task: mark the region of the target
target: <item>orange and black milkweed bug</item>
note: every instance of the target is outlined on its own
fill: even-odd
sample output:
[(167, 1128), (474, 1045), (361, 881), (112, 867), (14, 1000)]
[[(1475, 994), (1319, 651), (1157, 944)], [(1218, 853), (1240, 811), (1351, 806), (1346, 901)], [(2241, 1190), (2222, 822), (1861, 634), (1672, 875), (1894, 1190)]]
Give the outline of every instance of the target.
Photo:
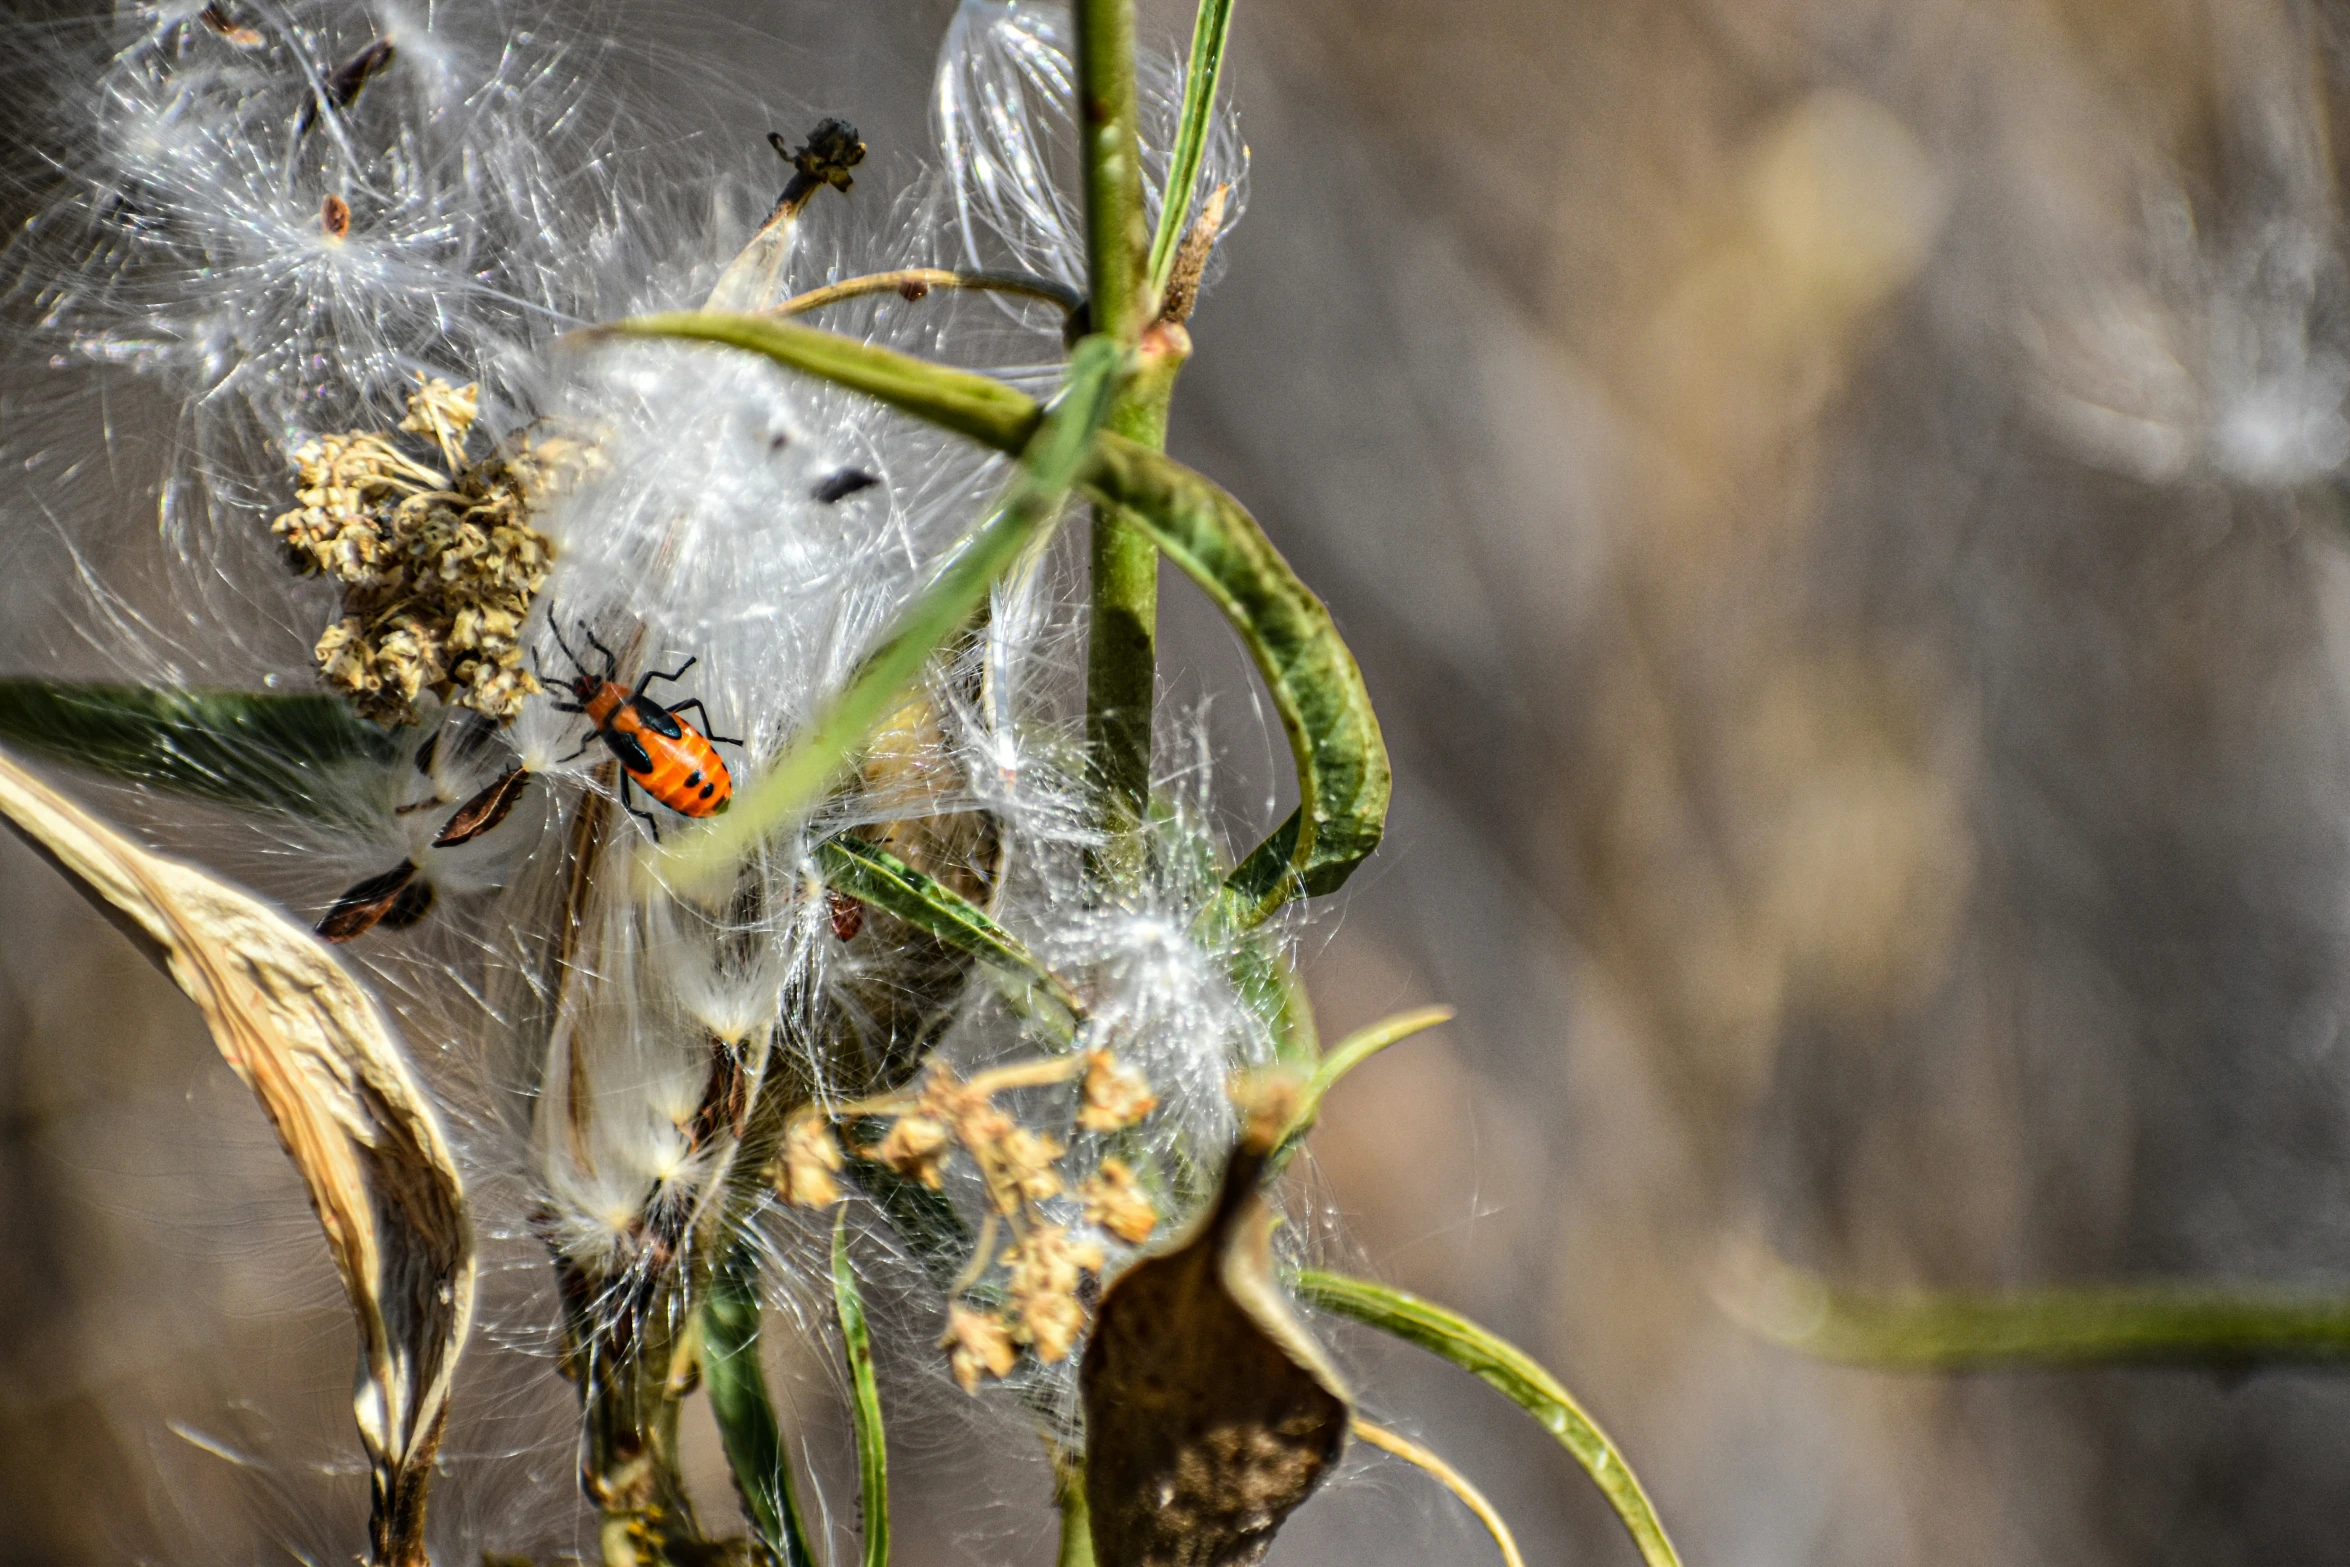
[(692, 657), (672, 671), (647, 670), (633, 691), (617, 683), (618, 659), (584, 623), (578, 628), (605, 663), (603, 675), (590, 674), (550, 619), (558, 644), (579, 673), (565, 684), (577, 702), (555, 701), (558, 710), (586, 715), (595, 729), (565, 761), (575, 759), (593, 739), (601, 738), (622, 766), (621, 804), (660, 836), (653, 816), (629, 803), (631, 783), (673, 811), (689, 817), (707, 817), (725, 809), (732, 795), (731, 777), (711, 741), (740, 745), (740, 740), (704, 733), (677, 715), (690, 709), (699, 714), (704, 727), (711, 722), (699, 698), (664, 707), (645, 694), (653, 680), (676, 681), (699, 661)]

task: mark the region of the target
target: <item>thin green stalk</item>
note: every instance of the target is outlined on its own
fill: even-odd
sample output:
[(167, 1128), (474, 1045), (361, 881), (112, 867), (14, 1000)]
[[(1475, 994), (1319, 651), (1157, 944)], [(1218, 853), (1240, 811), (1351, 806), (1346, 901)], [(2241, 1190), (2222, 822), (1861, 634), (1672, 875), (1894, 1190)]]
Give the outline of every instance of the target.
[(1185, 80), (1185, 95), (1147, 269), (1147, 297), (1155, 304), (1163, 299), (1172, 276), (1177, 250), (1189, 216), (1213, 114), (1223, 55), (1230, 28), (1232, 0), (1200, 0)]
[[(1094, 510), (1091, 561), (1092, 610), (1088, 641), (1087, 749), (1096, 796), (1096, 822), (1105, 836), (1102, 846), (1088, 855), (1088, 871), (1097, 889), (1134, 885), (1142, 873), (1145, 845), (1141, 828), (1148, 816), (1155, 699), (1159, 551), (1150, 536), (1113, 506), (1098, 503)], [(1107, 428), (1153, 450), (1163, 449), (1173, 377), (1181, 361), (1162, 352), (1155, 336), (1146, 340), (1136, 377), (1111, 411)]]
[[(1088, 857), (1089, 880), (1099, 892), (1131, 881), (1139, 868), (1135, 830), (1147, 811), (1156, 672), (1157, 552), (1150, 539), (1120, 520), (1114, 508), (1097, 506), (1093, 518), (1087, 695), (1087, 751), (1105, 852)], [(1156, 309), (1145, 291), (1145, 262), (1150, 240), (1145, 212), (1136, 119), (1134, 0), (1079, 0), (1075, 7), (1076, 58), (1092, 328), (1123, 345), (1137, 344)], [(1155, 420), (1133, 397), (1125, 397), (1110, 412), (1109, 429), (1152, 444), (1163, 444), (1164, 405)]]
[(1480, 1378), (1533, 1416), (1577, 1460), (1613, 1507), (1648, 1567), (1680, 1567), (1680, 1562), (1644, 1490), (1615, 1445), (1549, 1372), (1522, 1350), (1455, 1313), (1403, 1291), (1319, 1270), (1302, 1270), (1295, 1281), (1298, 1294), (1308, 1302), (1416, 1344)]
[(1052, 1455), (1054, 1478), (1054, 1500), (1060, 1514), (1060, 1534), (1055, 1567), (1095, 1567), (1096, 1559), (1092, 1539), (1090, 1510), (1086, 1495), (1083, 1453), (1054, 1444)]
[(1396, 1043), (1451, 1020), (1455, 1014), (1450, 1006), (1431, 1006), (1394, 1015), (1349, 1035), (1316, 1062), (1270, 1163), (1277, 1172), (1316, 1124), (1322, 1103), (1338, 1081), (1369, 1058)]
[(726, 1249), (702, 1308), (704, 1335), (704, 1382), (737, 1489), (754, 1530), (785, 1567), (815, 1567), (797, 1503), (791, 1467), (765, 1380), (758, 1348), (760, 1306), (757, 1293), (758, 1259), (757, 1249), (745, 1235)]
[(832, 1241), (831, 1266), (837, 1312), (852, 1385), (852, 1414), (858, 1458), (864, 1529), (863, 1567), (887, 1567), (890, 1539), (890, 1520), (885, 1433), (872, 1356), (870, 1335), (860, 1292), (847, 1250), (845, 1208), (836, 1222)]
[(1086, 214), (1088, 275), (1093, 329), (1124, 346), (1134, 345), (1154, 312), (1143, 293), (1145, 255), (1150, 242), (1145, 213), (1137, 128), (1134, 0), (1079, 0), (1075, 8), (1075, 45)]

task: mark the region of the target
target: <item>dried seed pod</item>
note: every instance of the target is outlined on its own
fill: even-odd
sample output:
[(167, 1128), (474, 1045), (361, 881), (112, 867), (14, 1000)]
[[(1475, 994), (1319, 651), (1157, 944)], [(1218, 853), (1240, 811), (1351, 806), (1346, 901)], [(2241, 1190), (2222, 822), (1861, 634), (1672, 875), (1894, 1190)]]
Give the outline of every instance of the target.
[[(354, 939), (391, 917), (396, 929), (403, 922), (394, 917), (394, 910), (407, 892), (418, 868), (412, 861), (404, 861), (392, 869), (359, 882), (340, 895), (314, 929), (326, 942), (343, 943)], [(421, 909), (404, 923), (412, 923), (423, 914)]]
[(532, 775), (525, 769), (516, 766), (462, 804), (433, 839), (434, 847), (451, 847), (464, 844), (496, 828), (511, 812), (526, 790)]

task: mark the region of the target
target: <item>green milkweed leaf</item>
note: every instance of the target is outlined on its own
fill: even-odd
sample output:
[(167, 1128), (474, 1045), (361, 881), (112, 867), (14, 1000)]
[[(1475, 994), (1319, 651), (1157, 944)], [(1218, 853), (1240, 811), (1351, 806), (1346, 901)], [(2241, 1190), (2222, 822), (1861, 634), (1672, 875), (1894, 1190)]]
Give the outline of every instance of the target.
[(1155, 303), (1165, 295), (1174, 268), (1177, 247), (1190, 212), (1218, 91), (1223, 54), (1230, 27), (1232, 0), (1201, 0), (1195, 16), (1195, 27), (1186, 71), (1184, 97), (1147, 269), (1148, 297)]
[(790, 1462), (765, 1380), (758, 1344), (761, 1309), (757, 1292), (758, 1250), (747, 1235), (728, 1246), (713, 1277), (702, 1307), (704, 1382), (737, 1490), (753, 1529), (784, 1567), (816, 1567), (799, 1511)]
[(0, 679), (0, 737), (25, 750), (118, 780), (139, 783), (238, 807), (339, 822), (353, 810), (335, 791), (321, 787), (320, 770), (350, 765), (385, 766), (396, 760), (402, 747), (394, 736), (357, 717), (343, 700), (323, 694), (199, 691), (104, 683)]
[[(1205, 478), (1142, 445), (1105, 431), (1081, 480), (1097, 498), (1117, 506), (1207, 592), (1245, 641), (1274, 698), (1291, 745), (1299, 779), (1300, 810), (1240, 864), (1212, 916), (1239, 926), (1257, 923), (1299, 890), (1315, 895), (1335, 890), (1380, 841), (1392, 783), (1387, 753), (1360, 671), (1322, 602), (1299, 580), (1243, 506)], [(1020, 450), (1037, 426), (1037, 404), (991, 379), (783, 320), (709, 313), (678, 313), (637, 318), (599, 329), (606, 334), (710, 341), (761, 353), (785, 365), (868, 394), (908, 413), (1005, 451)]]
[(1679, 1567), (1679, 1559), (1640, 1484), (1612, 1442), (1549, 1373), (1523, 1351), (1452, 1312), (1405, 1292), (1321, 1270), (1302, 1270), (1295, 1281), (1301, 1298), (1427, 1349), (1485, 1381), (1528, 1412), (1566, 1447), (1607, 1497), (1649, 1567)]
[(852, 1408), (864, 1525), (863, 1567), (886, 1567), (889, 1555), (890, 1525), (885, 1432), (871, 1349), (870, 1335), (861, 1296), (847, 1249), (846, 1211), (835, 1223), (831, 1261), (835, 1300), (852, 1386)]
[(1065, 1039), (1072, 1035), (1085, 1010), (1075, 993), (1008, 932), (969, 900), (868, 841), (848, 833), (819, 844), (817, 861), (827, 885), (913, 924), (986, 965), (998, 978), (1012, 1004)]
[(783, 822), (813, 802), (855, 754), (876, 723), (893, 711), (937, 648), (962, 626), (996, 579), (1011, 567), (1036, 532), (1056, 522), (1107, 413), (1124, 352), (1097, 336), (1076, 346), (1063, 394), (1022, 449), (1020, 464), (984, 522), (899, 617), (891, 631), (842, 690), (770, 768), (736, 795), (728, 813), (658, 854), (667, 873), (687, 885), (717, 877)]
[(629, 318), (578, 334), (588, 340), (609, 336), (707, 341), (757, 352), (785, 366), (862, 393), (913, 416), (1003, 452), (1016, 452), (1026, 445), (1044, 416), (1042, 406), (1025, 394), (987, 375), (936, 364), (841, 334), (775, 316), (701, 312), (671, 312)]

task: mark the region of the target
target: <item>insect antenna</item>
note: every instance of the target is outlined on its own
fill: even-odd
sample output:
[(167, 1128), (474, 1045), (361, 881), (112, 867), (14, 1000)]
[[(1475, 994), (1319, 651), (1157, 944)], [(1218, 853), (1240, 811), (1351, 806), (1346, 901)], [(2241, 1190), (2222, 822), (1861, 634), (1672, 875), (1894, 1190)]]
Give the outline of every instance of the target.
[(592, 647), (604, 656), (606, 664), (605, 677), (606, 681), (617, 680), (618, 662), (616, 655), (596, 637), (590, 625), (583, 620), (579, 627), (583, 635)]
[[(567, 659), (574, 664), (575, 669), (583, 676), (586, 672), (584, 664), (572, 650), (562, 635), (558, 618), (551, 611), (548, 617), (548, 627), (555, 637), (559, 647)], [(535, 646), (533, 652), (534, 659), (538, 656)]]

